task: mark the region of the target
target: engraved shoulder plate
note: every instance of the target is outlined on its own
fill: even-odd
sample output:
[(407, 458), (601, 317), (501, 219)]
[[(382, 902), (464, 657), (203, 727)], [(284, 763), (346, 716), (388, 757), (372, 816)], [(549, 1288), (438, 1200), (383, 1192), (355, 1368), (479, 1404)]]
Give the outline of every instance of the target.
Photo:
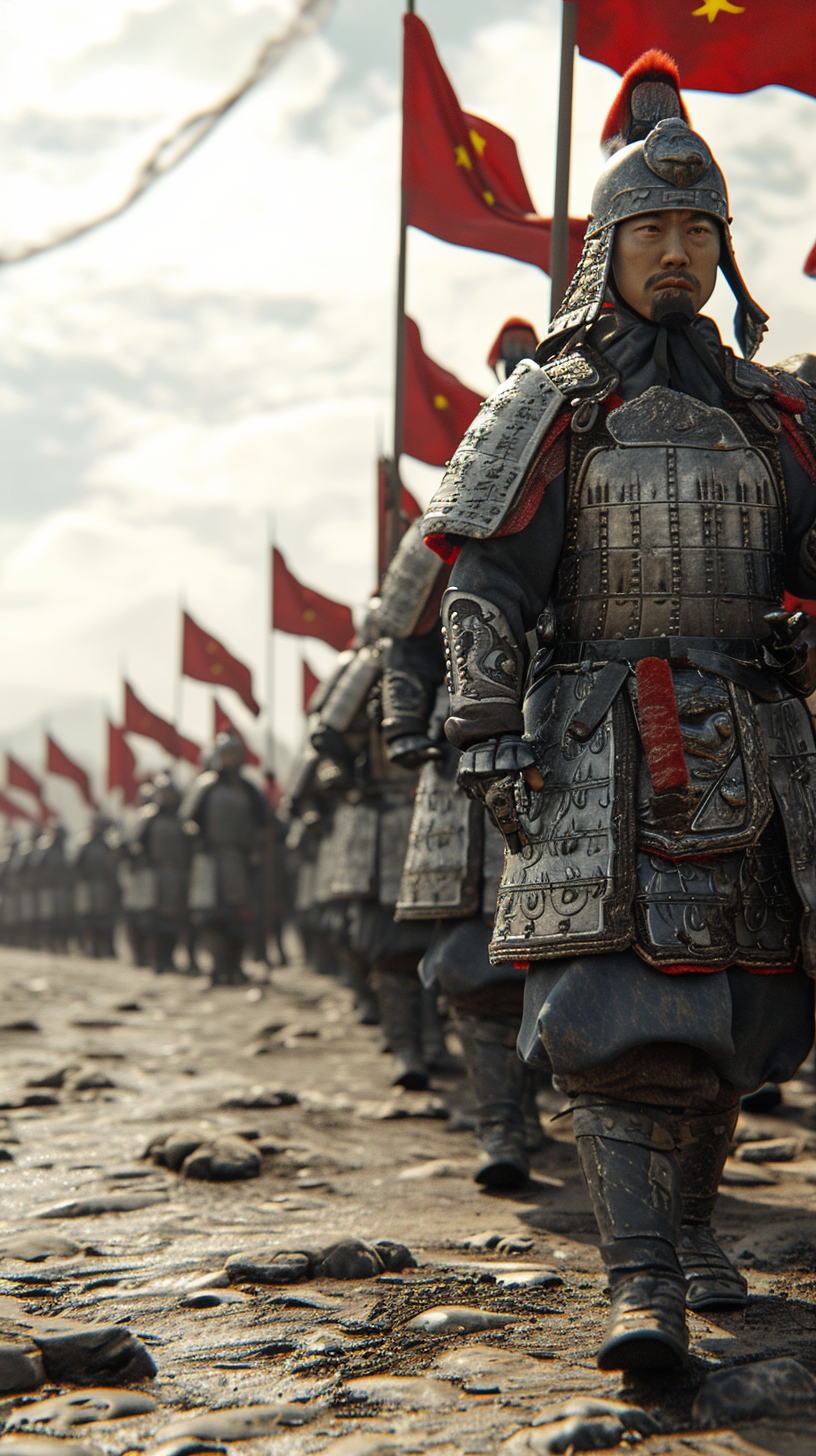
[(627, 446), (682, 446), (699, 449), (748, 449), (748, 442), (735, 419), (725, 411), (707, 405), (686, 394), (661, 386), (652, 386), (641, 395), (612, 411), (607, 418), (607, 428), (617, 444)]
[(442, 566), (441, 559), (424, 543), (421, 519), (411, 524), (386, 572), (382, 583), (378, 616), (382, 631), (386, 636), (401, 639), (411, 636), (422, 615)]
[(423, 521), (423, 535), (448, 534), (484, 539), (494, 535), (512, 508), (540, 444), (567, 399), (548, 371), (527, 360), (521, 362), (507, 381), (489, 397), (461, 441), (430, 504)]

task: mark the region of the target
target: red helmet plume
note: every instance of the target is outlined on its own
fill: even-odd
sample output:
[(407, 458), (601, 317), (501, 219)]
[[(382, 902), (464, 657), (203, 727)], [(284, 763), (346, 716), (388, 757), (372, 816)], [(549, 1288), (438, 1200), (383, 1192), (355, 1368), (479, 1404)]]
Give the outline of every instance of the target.
[(681, 93), (678, 67), (672, 57), (657, 48), (643, 53), (628, 69), (622, 79), (621, 85), (607, 117), (601, 136), (601, 145), (608, 157), (629, 143), (644, 139), (657, 122), (667, 117), (679, 117), (691, 124)]

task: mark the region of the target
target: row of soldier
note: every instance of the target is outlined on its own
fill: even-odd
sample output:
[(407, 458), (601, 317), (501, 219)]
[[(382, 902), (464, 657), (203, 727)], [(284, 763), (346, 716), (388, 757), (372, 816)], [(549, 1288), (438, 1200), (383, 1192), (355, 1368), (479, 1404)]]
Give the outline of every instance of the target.
[(0, 865), (0, 935), (5, 942), (64, 953), (73, 943), (86, 954), (97, 957), (115, 954), (117, 925), (123, 927), (134, 963), (161, 972), (173, 969), (179, 947), (187, 951), (182, 967), (198, 973), (200, 948), (208, 951), (213, 983), (228, 984), (242, 981), (245, 954), (266, 962), (268, 938), (273, 934), (283, 960), (280, 936), (286, 896), (279, 827), (260, 788), (242, 771), (245, 750), (236, 736), (219, 734), (209, 766), (182, 796), (169, 773), (159, 772), (142, 785), (139, 811), (120, 825), (98, 812), (73, 849), (61, 823), (9, 844)]

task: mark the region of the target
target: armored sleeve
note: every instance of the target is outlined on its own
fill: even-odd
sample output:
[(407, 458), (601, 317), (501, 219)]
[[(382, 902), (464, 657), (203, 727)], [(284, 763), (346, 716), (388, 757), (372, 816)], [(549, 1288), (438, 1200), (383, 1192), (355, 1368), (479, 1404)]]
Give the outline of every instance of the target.
[(427, 733), (438, 689), (445, 677), (445, 663), (441, 632), (436, 624), (430, 631), (392, 642), (389, 647), (383, 679), (383, 732), (386, 742), (390, 743), (401, 737)]
[(445, 733), (456, 747), (464, 748), (497, 734), (522, 732), (521, 702), (527, 653), (526, 634), (533, 629), (551, 594), (563, 545), (566, 490), (564, 473), (551, 482), (531, 523), (513, 535), (464, 542), (452, 572), (450, 586), (443, 602), (451, 697), (451, 713)]

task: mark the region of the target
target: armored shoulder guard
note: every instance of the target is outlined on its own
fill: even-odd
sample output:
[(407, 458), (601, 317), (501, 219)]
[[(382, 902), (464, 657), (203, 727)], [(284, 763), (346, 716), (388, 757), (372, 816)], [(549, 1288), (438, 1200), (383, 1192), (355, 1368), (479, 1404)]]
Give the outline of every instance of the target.
[(513, 509), (541, 445), (561, 410), (588, 399), (601, 399), (613, 391), (619, 376), (594, 352), (585, 347), (539, 366), (531, 360), (522, 360), (508, 379), (487, 400), (460, 442), (422, 521), (424, 537), (443, 535), (488, 538), (496, 534)]
[(394, 557), (388, 567), (382, 582), (378, 619), (383, 635), (396, 639), (405, 639), (412, 635), (421, 619), (443, 565), (441, 559), (424, 543), (422, 522), (418, 520), (409, 526)]
[(776, 387), (790, 400), (796, 400), (800, 406), (796, 411), (804, 429), (808, 434), (811, 446), (816, 445), (816, 356), (805, 354), (793, 356), (778, 365), (770, 366)]

